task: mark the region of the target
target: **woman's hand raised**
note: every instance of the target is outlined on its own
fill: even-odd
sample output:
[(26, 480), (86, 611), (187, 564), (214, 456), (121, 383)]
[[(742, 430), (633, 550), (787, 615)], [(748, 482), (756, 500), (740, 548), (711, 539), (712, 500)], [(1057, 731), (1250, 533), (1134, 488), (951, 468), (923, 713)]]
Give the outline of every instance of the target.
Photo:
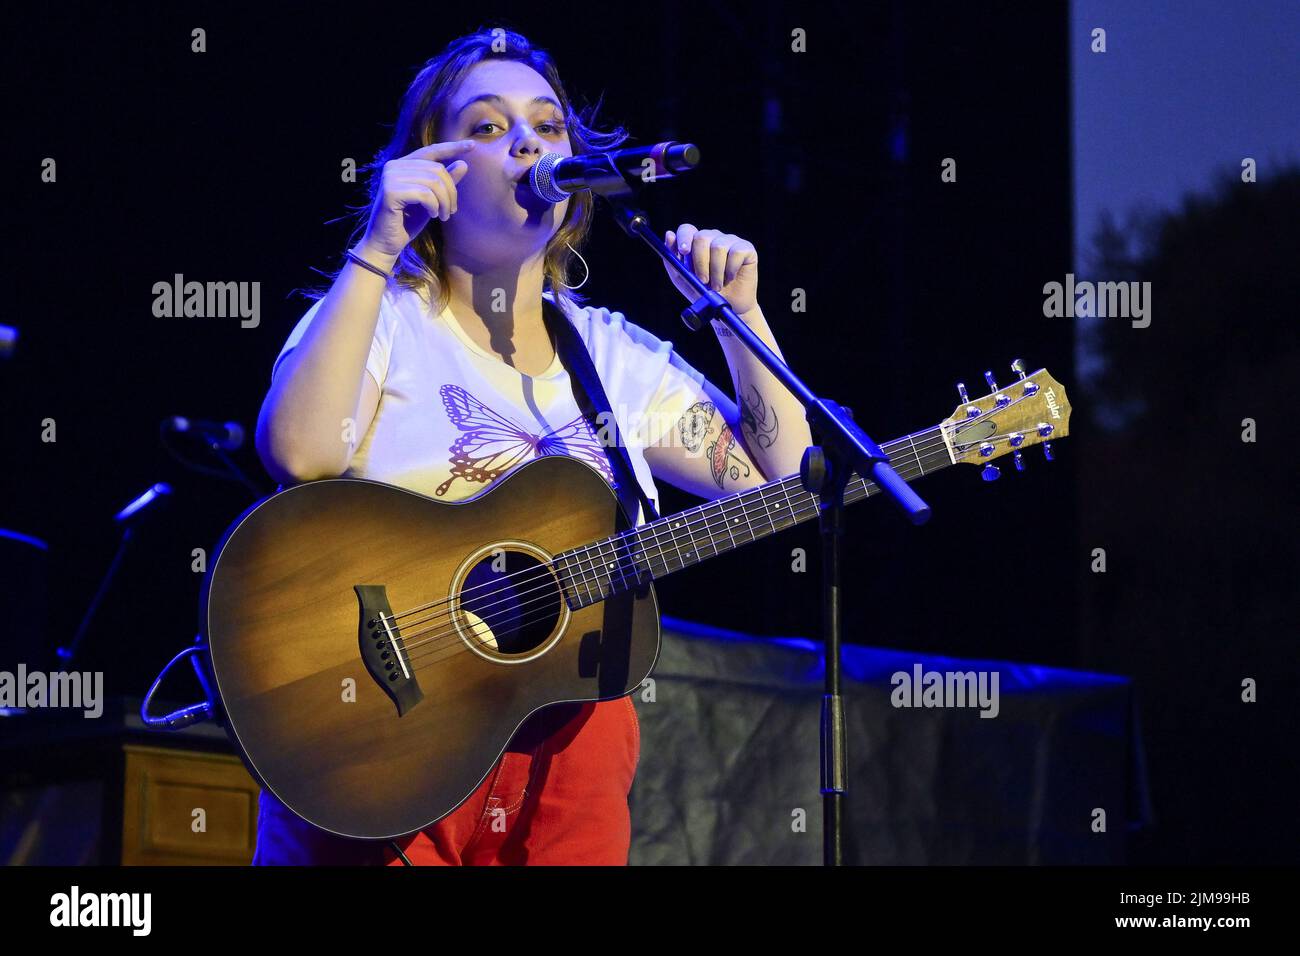
[[(682, 223), (676, 231), (670, 230), (665, 234), (665, 242), (688, 268), (711, 289), (721, 294), (740, 316), (757, 307), (758, 258), (755, 246), (735, 235), (726, 234), (714, 229), (700, 230), (690, 223)], [(665, 262), (665, 267), (675, 287), (692, 302), (696, 297), (695, 291)]]
[(427, 145), (403, 157), (386, 162), (382, 170), (380, 186), (360, 248), (394, 260), (433, 217), (445, 222), (457, 211), (457, 185), (470, 167), (462, 158), (445, 165), (443, 161), (473, 149), (476, 144), (471, 139)]

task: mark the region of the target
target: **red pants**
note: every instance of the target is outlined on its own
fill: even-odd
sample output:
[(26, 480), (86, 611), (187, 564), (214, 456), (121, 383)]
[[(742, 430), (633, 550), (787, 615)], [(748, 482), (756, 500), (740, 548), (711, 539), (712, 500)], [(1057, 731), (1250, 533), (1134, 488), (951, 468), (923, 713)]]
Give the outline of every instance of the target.
[[(640, 754), (639, 723), (630, 696), (614, 700), (552, 708), (526, 722), (475, 792), (453, 812), (431, 826), (396, 841), (414, 865), (626, 865), (630, 846), (630, 814), (627, 800)], [(261, 793), (255, 865), (404, 865), (387, 841), (352, 840), (328, 833), (302, 821), (267, 791)]]

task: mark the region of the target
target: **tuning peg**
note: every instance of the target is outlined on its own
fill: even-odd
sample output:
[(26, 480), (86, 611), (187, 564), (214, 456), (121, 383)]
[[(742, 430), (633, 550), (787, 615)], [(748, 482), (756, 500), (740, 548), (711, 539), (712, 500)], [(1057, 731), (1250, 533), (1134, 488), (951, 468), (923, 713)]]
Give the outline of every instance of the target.
[(1054, 461), (1054, 454), (1052, 451), (1050, 442), (1044, 442), (1042, 446), (1045, 458), (1048, 461)]
[(1026, 367), (1022, 359), (1018, 358), (1011, 363), (1011, 367), (1014, 372), (1018, 374), (1019, 380), (1024, 381), (1023, 391), (1025, 396), (1031, 396), (1035, 394), (1039, 391), (1039, 387), (1037, 383), (1032, 381), (1025, 381), (1027, 374)]
[(962, 405), (966, 405), (966, 418), (975, 419), (979, 419), (979, 409), (970, 403), (971, 399), (970, 395), (966, 393), (966, 382), (960, 381), (957, 384), (957, 394), (962, 396)]
[(991, 464), (987, 464), (981, 471), (981, 477), (986, 481), (992, 481), (997, 480), (1000, 476), (1000, 470), (995, 466)]
[[(993, 392), (999, 392), (999, 387), (991, 371), (986, 371), (984, 374), (986, 381)], [(997, 394), (995, 400), (996, 405), (1000, 408), (1005, 407), (1011, 403), (1011, 398), (1004, 394)]]
[(1024, 471), (1025, 466), (1023, 460), (1023, 454), (1019, 449), (1013, 452), (1015, 467), (1017, 471)]

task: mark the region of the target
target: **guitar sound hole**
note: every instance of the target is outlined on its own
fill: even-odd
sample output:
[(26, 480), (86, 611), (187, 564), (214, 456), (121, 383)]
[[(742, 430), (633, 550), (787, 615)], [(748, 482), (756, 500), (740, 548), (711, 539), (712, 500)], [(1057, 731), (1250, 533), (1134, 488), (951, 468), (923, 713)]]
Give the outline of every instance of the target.
[(549, 569), (532, 555), (510, 550), (502, 550), (481, 560), (471, 568), (461, 588), (460, 605), (464, 629), (483, 647), (504, 654), (523, 654), (539, 646), (553, 633), (561, 613), (562, 598)]

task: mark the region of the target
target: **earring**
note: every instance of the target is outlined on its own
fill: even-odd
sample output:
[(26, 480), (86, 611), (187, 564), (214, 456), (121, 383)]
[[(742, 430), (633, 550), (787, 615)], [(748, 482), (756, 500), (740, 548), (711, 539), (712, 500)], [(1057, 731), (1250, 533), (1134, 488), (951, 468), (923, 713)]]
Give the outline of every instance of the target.
[(571, 286), (562, 282), (558, 283), (566, 288), (573, 289), (579, 288), (587, 282), (590, 276), (590, 272), (589, 267), (581, 255), (573, 246), (566, 241), (566, 244), (583, 263), (586, 274), (581, 282), (576, 286)]

